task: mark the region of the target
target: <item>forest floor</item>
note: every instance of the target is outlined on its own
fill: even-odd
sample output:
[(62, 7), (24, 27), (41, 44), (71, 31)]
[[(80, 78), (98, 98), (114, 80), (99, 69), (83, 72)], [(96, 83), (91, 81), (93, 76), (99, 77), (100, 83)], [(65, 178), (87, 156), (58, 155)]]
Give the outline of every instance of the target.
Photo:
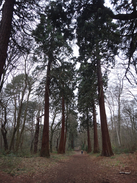
[(79, 150), (79, 152), (74, 152), (73, 155), (62, 155), (52, 154), (50, 159), (38, 157), (25, 158), (13, 157), (6, 157), (0, 156), (0, 183), (137, 183), (137, 152), (130, 154), (125, 154), (115, 155), (111, 157), (103, 157), (96, 154), (96, 155), (81, 154)]

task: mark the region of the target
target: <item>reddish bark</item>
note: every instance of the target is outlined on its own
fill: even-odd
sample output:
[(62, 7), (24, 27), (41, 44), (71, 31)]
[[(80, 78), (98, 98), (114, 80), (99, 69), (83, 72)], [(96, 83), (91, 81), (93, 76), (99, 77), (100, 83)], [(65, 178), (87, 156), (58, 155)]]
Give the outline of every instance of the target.
[(65, 152), (66, 145), (67, 133), (67, 126), (66, 129), (64, 139), (64, 154)]
[(92, 150), (90, 137), (89, 124), (87, 124), (87, 135), (88, 147), (87, 153), (90, 153)]
[(93, 104), (93, 119), (94, 133), (94, 151), (92, 152), (97, 153), (99, 153), (99, 147), (98, 138), (97, 129), (96, 116), (96, 111), (94, 101)]
[(64, 97), (62, 97), (62, 122), (61, 135), (59, 146), (58, 151), (59, 154), (64, 154), (65, 152), (64, 144), (65, 140), (64, 134), (65, 124), (65, 116), (64, 112), (65, 110)]
[(4, 72), (4, 66), (6, 61), (7, 55), (8, 45), (11, 31), (11, 27), (13, 15), (14, 6), (15, 2), (15, 0), (5, 0), (5, 2), (2, 9), (2, 18), (0, 28), (0, 81), (2, 76), (2, 75)]
[[(66, 131), (65, 131), (65, 137), (64, 137), (64, 153), (65, 153), (65, 148), (66, 148), (66, 139), (67, 139), (67, 123), (68, 123), (68, 112), (67, 112), (67, 117), (65, 121), (66, 121)], [(68, 111), (68, 110), (67, 110)]]
[(102, 151), (101, 155), (104, 156), (111, 156), (113, 155), (113, 151), (112, 151), (110, 139), (108, 130), (107, 121), (105, 108), (104, 99), (103, 86), (102, 75), (101, 70), (100, 61), (101, 60), (97, 59), (97, 67), (98, 83), (98, 88), (99, 100), (100, 114), (101, 124), (102, 140)]
[(49, 148), (49, 94), (50, 78), (50, 73), (51, 61), (49, 60), (47, 68), (47, 75), (45, 89), (45, 102), (44, 117), (44, 125), (43, 130), (42, 143), (40, 155), (42, 157), (48, 157), (46, 158), (50, 157)]

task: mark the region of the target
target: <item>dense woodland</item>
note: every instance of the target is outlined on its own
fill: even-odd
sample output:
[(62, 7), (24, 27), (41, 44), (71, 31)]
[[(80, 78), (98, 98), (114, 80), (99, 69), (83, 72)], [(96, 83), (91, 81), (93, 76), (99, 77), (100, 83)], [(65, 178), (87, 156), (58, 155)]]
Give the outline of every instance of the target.
[(111, 156), (115, 153), (126, 152), (134, 152), (137, 148), (137, 97), (136, 93), (137, 85), (137, 54), (136, 50), (137, 46), (137, 4), (136, 0), (123, 1), (119, 0), (110, 0), (109, 5), (107, 0), (40, 0), (1, 0), (0, 3), (0, 153), (4, 153), (25, 154), (26, 152), (37, 153), (42, 157), (50, 157), (50, 153), (57, 151), (60, 154), (64, 154), (66, 150), (78, 150), (82, 149), (90, 153), (101, 153), (102, 156)]

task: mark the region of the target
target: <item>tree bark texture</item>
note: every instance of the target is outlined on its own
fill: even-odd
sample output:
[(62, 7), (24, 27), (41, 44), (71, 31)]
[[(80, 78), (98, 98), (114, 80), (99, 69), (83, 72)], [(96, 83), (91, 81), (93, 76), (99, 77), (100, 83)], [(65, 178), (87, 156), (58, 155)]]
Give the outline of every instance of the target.
[(52, 147), (53, 135), (53, 130), (51, 130), (50, 143), (50, 151), (52, 154), (53, 149), (52, 151)]
[(97, 129), (96, 116), (96, 111), (94, 101), (93, 104), (93, 119), (94, 133), (94, 148), (93, 152), (95, 153), (99, 153), (99, 149), (98, 136)]
[(6, 61), (7, 55), (8, 45), (11, 31), (11, 27), (13, 15), (15, 0), (5, 0), (5, 2), (2, 9), (2, 18), (0, 26), (0, 82), (1, 80), (2, 75), (4, 72), (4, 66)]
[(64, 137), (65, 139), (64, 135), (65, 123), (65, 114), (64, 116), (65, 107), (64, 100), (64, 96), (62, 96), (62, 122), (61, 135), (59, 146), (58, 151), (59, 154), (64, 154), (65, 153), (64, 146), (64, 142), (65, 140)]
[(67, 117), (65, 121), (66, 123), (66, 127), (64, 139), (64, 151), (65, 153), (66, 146), (67, 134), (67, 127), (68, 123), (67, 125), (68, 121), (68, 109), (67, 112)]
[(42, 142), (40, 155), (41, 157), (45, 157), (49, 158), (50, 157), (49, 146), (49, 94), (50, 78), (50, 70), (52, 61), (49, 59), (48, 65), (47, 68), (47, 75), (45, 89), (45, 101), (44, 116), (44, 124), (43, 131)]
[(7, 130), (5, 129), (5, 125), (3, 123), (1, 127), (1, 132), (3, 137), (4, 145), (4, 150), (7, 151), (8, 150), (8, 146), (7, 135)]
[(89, 125), (87, 121), (87, 134), (88, 148), (87, 153), (90, 153), (92, 150), (90, 136), (90, 134)]
[(66, 146), (67, 134), (67, 130), (65, 131), (64, 140), (64, 154), (65, 152)]
[(99, 100), (100, 114), (101, 124), (102, 140), (102, 151), (101, 155), (104, 156), (111, 156), (113, 155), (113, 151), (112, 151), (110, 139), (108, 130), (107, 121), (105, 108), (104, 99), (103, 86), (102, 75), (101, 70), (100, 61), (97, 57), (97, 67), (98, 83), (98, 90)]
[(7, 131), (5, 127), (7, 123), (7, 113), (6, 108), (7, 107), (3, 106), (4, 110), (4, 123), (2, 123), (1, 127), (1, 131), (4, 143), (4, 150), (7, 151), (8, 149), (8, 144), (7, 135)]

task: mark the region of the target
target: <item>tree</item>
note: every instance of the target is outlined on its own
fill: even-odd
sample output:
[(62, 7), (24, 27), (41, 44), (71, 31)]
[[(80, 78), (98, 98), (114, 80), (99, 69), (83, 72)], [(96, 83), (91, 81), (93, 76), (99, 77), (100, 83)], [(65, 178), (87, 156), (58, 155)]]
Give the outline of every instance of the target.
[(38, 145), (39, 131), (39, 127), (40, 119), (43, 115), (44, 117), (44, 114), (40, 115), (38, 114), (40, 114), (40, 110), (38, 110), (37, 119), (36, 127), (35, 131), (34, 140), (34, 154), (38, 153), (37, 152)]
[(118, 119), (117, 120), (117, 133), (118, 143), (120, 147), (121, 145), (121, 97), (123, 90), (123, 79), (118, 76), (118, 83), (116, 87), (115, 88), (114, 94), (116, 98), (118, 106), (118, 110), (117, 115)]
[(1, 20), (0, 33), (0, 83), (0, 89), (2, 88), (4, 79), (6, 72), (9, 68), (9, 64), (12, 68), (13, 65), (11, 64), (15, 64), (15, 59), (16, 58), (12, 59), (6, 58), (10, 55), (11, 51), (15, 54), (15, 57), (18, 55), (18, 57), (29, 52), (32, 47), (32, 42), (31, 33), (32, 29), (30, 25), (30, 22), (34, 22), (34, 21), (36, 17), (36, 10), (39, 11), (39, 3), (40, 1), (33, 0), (27, 1), (21, 0), (22, 1), (16, 0), (7, 0), (3, 1), (4, 0), (1, 1), (2, 9), (2, 13), (0, 15)]
[[(129, 92), (131, 89), (133, 93), (133, 85), (131, 86), (127, 81), (124, 76), (125, 74), (125, 70), (121, 67), (124, 66), (118, 63), (117, 67), (114, 69), (113, 73), (116, 77), (110, 80), (107, 94), (106, 95), (107, 103), (109, 108), (110, 114), (109, 123), (112, 142), (115, 152), (121, 150), (125, 148), (132, 151), (131, 147), (135, 146), (134, 142), (136, 141), (135, 138), (135, 130), (130, 129), (134, 129), (131, 121), (136, 121), (135, 120), (135, 115), (134, 115), (136, 110), (135, 103), (133, 103), (132, 106), (132, 111), (130, 116), (126, 112), (125, 108), (129, 109), (129, 111), (131, 110), (129, 106), (130, 106), (130, 102), (131, 98), (135, 102), (136, 100), (136, 95), (132, 95), (134, 94)], [(134, 71), (132, 66), (132, 74), (133, 72)], [(113, 74), (110, 74), (109, 79), (110, 77)], [(113, 82), (110, 81), (112, 80)], [(131, 116), (131, 120), (130, 119)]]
[[(125, 100), (124, 99), (122, 107), (123, 105), (122, 111), (124, 124), (122, 124), (122, 128), (124, 126), (126, 126), (126, 130), (128, 129), (127, 133), (128, 137), (127, 139), (128, 139), (124, 144), (124, 145), (128, 144), (130, 145), (128, 145), (131, 150), (131, 151), (135, 151), (136, 149), (136, 143), (137, 127), (137, 117), (136, 102), (133, 100), (128, 100), (130, 101)], [(122, 138), (122, 134), (121, 132), (121, 136)], [(124, 140), (124, 138), (121, 139)]]
[[(117, 20), (117, 21), (118, 22), (122, 40), (121, 43), (120, 48), (123, 53), (125, 53), (122, 55), (121, 53), (120, 57), (125, 60), (128, 59), (125, 73), (126, 78), (130, 81), (128, 78), (127, 73), (129, 72), (131, 64), (132, 65), (133, 65), (135, 69), (135, 70), (137, 74), (136, 63), (136, 43), (137, 39), (136, 24), (136, 19), (137, 13), (136, 6), (136, 2), (135, 0), (129, 1), (123, 1), (123, 2), (119, 0), (115, 1), (116, 0), (111, 0), (111, 2), (115, 10), (115, 15), (112, 13), (111, 17)], [(114, 12), (113, 10), (111, 11)]]
[[(31, 77), (30, 77), (26, 74), (19, 74), (12, 79), (11, 83), (8, 83), (5, 89), (6, 97), (9, 97), (11, 101), (11, 105), (13, 101), (14, 111), (14, 129), (11, 140), (9, 148), (9, 150), (10, 152), (13, 147), (14, 141), (14, 139), (17, 132), (16, 150), (17, 151), (18, 149), (20, 136), (19, 138), (19, 131), (21, 123), (21, 116), (23, 108), (23, 104), (25, 96), (27, 96), (27, 102), (28, 102), (30, 94), (32, 90), (33, 81)], [(24, 125), (25, 123), (26, 113), (24, 119)], [(27, 112), (26, 110), (25, 113)]]
[(36, 51), (37, 55), (39, 53), (41, 57), (44, 61), (43, 69), (45, 69), (45, 63), (47, 63), (46, 83), (45, 86), (45, 108), (44, 115), (45, 113), (44, 120), (44, 124), (42, 142), (41, 151), (40, 155), (43, 156), (48, 157), (50, 156), (49, 151), (49, 97), (50, 92), (49, 87), (50, 89), (51, 71), (51, 66), (54, 66), (55, 63), (57, 63), (58, 58), (61, 57), (62, 52), (64, 55), (67, 49), (71, 50), (66, 41), (68, 38), (64, 32), (66, 30), (68, 34), (67, 27), (69, 31), (69, 25), (71, 20), (68, 20), (67, 15), (65, 9), (63, 9), (62, 5), (64, 5), (60, 2), (56, 3), (57, 2), (52, 2), (45, 8), (45, 12), (42, 14), (40, 14), (40, 22), (37, 26), (36, 30), (33, 31), (33, 34), (35, 37), (36, 42), (39, 44), (37, 49)]
[(31, 137), (30, 140), (30, 151), (32, 152), (34, 137), (34, 121), (36, 114), (36, 113), (38, 110), (38, 103), (35, 101), (25, 100), (27, 101), (23, 102), (23, 104), (21, 116), (22, 126), (20, 132), (18, 136), (17, 142), (16, 145), (17, 143), (16, 152), (17, 152), (20, 146), (22, 149), (23, 141), (23, 137), (24, 129), (27, 128), (28, 128), (31, 135), (29, 136)]
[[(98, 81), (98, 92), (100, 111), (101, 126), (102, 134), (102, 155), (106, 156), (110, 156), (113, 155), (108, 131), (106, 115), (104, 101), (103, 81), (102, 77), (101, 68), (101, 64), (108, 64), (108, 67), (112, 62), (113, 64), (115, 59), (114, 59), (117, 52), (119, 41), (118, 37), (119, 33), (117, 30), (117, 25), (113, 23), (111, 19), (103, 13), (103, 11), (99, 9), (98, 10), (95, 15), (91, 10), (90, 14), (91, 15), (87, 14), (88, 8), (89, 7), (85, 8), (81, 14), (78, 19), (77, 36), (78, 40), (78, 44), (80, 48), (80, 55), (81, 55), (80, 59), (86, 60), (91, 63), (94, 64), (96, 69)], [(112, 31), (116, 33), (116, 38), (112, 32)], [(81, 31), (80, 27), (84, 27)], [(107, 33), (107, 38), (106, 35), (106, 31)]]
[[(58, 153), (65, 153), (66, 134), (65, 131), (65, 106), (67, 106), (71, 104), (71, 101), (74, 97), (74, 92), (73, 94), (75, 87), (75, 64), (73, 64), (65, 61), (60, 63), (62, 64), (58, 67), (53, 69), (52, 72), (52, 82), (51, 80), (52, 90), (54, 87), (54, 92), (52, 92), (52, 96), (54, 96), (56, 101), (63, 101), (61, 102), (62, 114), (62, 121), (61, 136), (58, 151)], [(66, 127), (67, 129), (67, 124)]]
[(53, 145), (53, 136), (55, 132), (60, 125), (60, 121), (55, 124), (55, 120), (57, 116), (57, 115), (60, 111), (58, 108), (58, 106), (53, 108), (52, 109), (53, 112), (54, 110), (53, 115), (52, 122), (50, 126), (50, 152), (52, 153), (53, 147), (52, 143)]
[[(82, 117), (81, 118), (82, 122), (81, 125), (85, 127), (85, 125), (86, 125), (87, 133), (88, 151), (90, 154), (91, 150), (91, 145), (90, 138), (89, 127), (92, 125), (89, 125), (90, 120), (91, 116), (90, 112), (92, 111), (93, 100), (94, 102), (97, 98), (96, 89), (97, 91), (97, 79), (95, 71), (94, 73), (95, 68), (94, 65), (91, 64), (85, 61), (83, 64), (82, 62), (78, 72), (79, 77), (78, 78), (79, 83), (78, 90), (78, 108), (79, 112), (84, 116)], [(91, 71), (92, 69), (92, 73)], [(85, 122), (86, 124), (84, 124)]]
[(8, 107), (7, 106), (8, 102), (0, 100), (0, 106), (2, 115), (1, 113), (2, 117), (4, 114), (4, 118), (5, 119), (1, 118), (1, 131), (4, 143), (4, 150), (7, 151), (8, 149), (8, 144), (7, 135), (7, 131), (6, 126), (8, 122), (7, 117), (7, 113)]
[(6, 0), (3, 6), (2, 11), (2, 17), (0, 29), (0, 82), (1, 80), (2, 75), (4, 72), (4, 66), (6, 61), (7, 55), (8, 46), (11, 30), (12, 20), (13, 16), (13, 12), (14, 8), (15, 0)]
[(103, 85), (102, 78), (101, 69), (100, 62), (98, 59), (97, 63), (98, 69), (97, 68), (98, 74), (97, 72), (98, 76), (98, 86), (99, 102), (100, 111), (101, 123), (102, 139), (102, 155), (105, 156), (112, 156), (113, 154), (112, 147), (111, 149), (111, 144), (109, 136), (108, 128), (107, 123), (106, 113), (105, 109), (104, 100)]
[[(26, 1), (20, 0), (22, 1), (14, 0), (10, 1), (10, 0), (1, 1), (1, 5), (3, 5), (2, 10), (1, 20), (0, 37), (0, 41), (1, 59), (0, 64), (1, 62), (0, 69), (0, 80), (3, 73), (5, 74), (5, 63), (7, 56), (8, 45), (9, 41), (11, 42), (10, 47), (12, 46), (17, 49), (21, 52), (28, 52), (30, 49), (29, 45), (32, 43), (30, 36), (31, 29), (29, 25), (29, 21), (33, 22), (37, 15), (35, 10), (40, 11), (40, 8), (43, 13), (43, 9), (39, 5), (39, 2), (45, 4), (41, 1), (32, 0)], [(66, 8), (67, 16), (66, 22), (68, 23), (72, 18), (73, 16), (77, 16), (82, 11), (86, 8), (86, 14), (90, 15), (91, 13), (95, 14), (100, 10), (100, 14), (102, 17), (102, 13), (109, 16), (113, 19), (115, 19), (121, 22), (121, 26), (130, 24), (129, 25), (130, 30), (128, 35), (124, 35), (123, 38), (127, 38), (131, 44), (129, 44), (128, 48), (129, 62), (127, 70), (129, 69), (129, 65), (132, 64), (136, 67), (136, 63), (134, 58), (131, 63), (130, 61), (132, 56), (136, 49), (136, 45), (135, 43), (136, 37), (135, 22), (137, 17), (136, 4), (135, 0), (133, 1), (125, 1), (121, 2), (120, 0), (111, 0), (111, 2), (114, 6), (113, 9), (104, 6), (104, 0), (85, 1), (81, 2), (72, 0), (73, 1), (64, 1), (64, 7)], [(53, 18), (57, 17), (62, 16), (62, 10), (58, 7), (58, 13), (53, 13)], [(64, 27), (64, 34), (65, 36), (69, 34), (67, 29), (68, 28)], [(120, 30), (126, 32), (127, 28), (123, 27), (125, 28)], [(22, 39), (17, 39), (19, 37)]]
[(68, 122), (68, 128), (67, 126), (68, 130), (68, 148), (70, 149), (74, 149), (74, 148), (76, 145), (76, 138), (78, 134), (77, 130), (78, 124), (77, 117), (77, 113), (75, 111), (71, 110), (68, 111), (68, 115), (67, 122), (68, 120), (67, 124)]

